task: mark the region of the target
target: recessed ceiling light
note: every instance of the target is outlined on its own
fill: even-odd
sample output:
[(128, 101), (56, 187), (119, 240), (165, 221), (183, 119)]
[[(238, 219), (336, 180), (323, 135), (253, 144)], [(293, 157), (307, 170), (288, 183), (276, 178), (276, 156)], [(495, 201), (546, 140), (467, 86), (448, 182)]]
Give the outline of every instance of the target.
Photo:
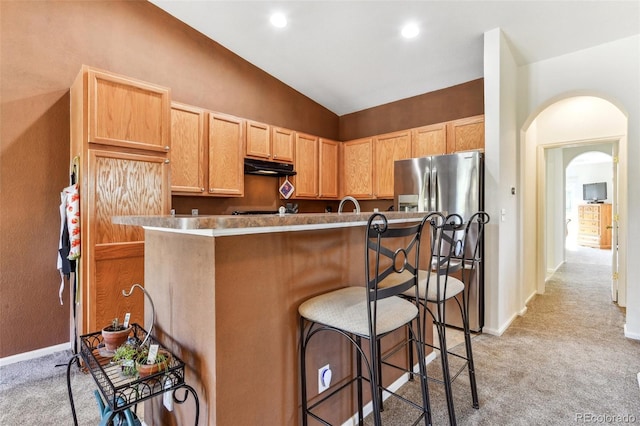
[(417, 25), (413, 23), (408, 23), (410, 24), (407, 24), (402, 28), (401, 33), (404, 38), (410, 39), (416, 37), (419, 33), (419, 29)]
[(282, 13), (275, 13), (271, 15), (270, 20), (271, 24), (278, 28), (282, 28), (286, 26), (287, 25), (287, 21), (286, 16)]

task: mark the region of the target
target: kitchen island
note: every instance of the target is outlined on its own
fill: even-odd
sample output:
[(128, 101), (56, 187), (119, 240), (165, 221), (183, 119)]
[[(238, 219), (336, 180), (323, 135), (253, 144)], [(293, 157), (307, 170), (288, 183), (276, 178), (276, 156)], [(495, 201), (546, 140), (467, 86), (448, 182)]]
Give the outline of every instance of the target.
[[(321, 293), (348, 285), (364, 286), (364, 228), (371, 213), (349, 213), (224, 216), (131, 216), (113, 217), (113, 223), (142, 226), (145, 230), (145, 287), (154, 301), (156, 315), (153, 335), (186, 363), (186, 381), (197, 390), (201, 403), (200, 424), (217, 425), (296, 425), (300, 424), (299, 335), (298, 306), (307, 299)], [(320, 367), (329, 363), (333, 371), (332, 387), (351, 377), (354, 360), (350, 346), (332, 332), (316, 338), (309, 352), (307, 377), (315, 377)], [(144, 419), (148, 425), (193, 424), (193, 404), (176, 405), (173, 413), (163, 409), (161, 400), (145, 403)], [(355, 395), (350, 398), (335, 398), (332, 406), (327, 406), (327, 419), (339, 425), (353, 415)], [(414, 222), (421, 219), (425, 213), (385, 212), (391, 223)], [(402, 340), (405, 335), (399, 334), (386, 339), (387, 348)], [(145, 324), (148, 329), (152, 320), (150, 305), (145, 307)], [(317, 394), (317, 383), (309, 380), (309, 398)], [(396, 362), (406, 363), (406, 354), (401, 351), (394, 355)]]

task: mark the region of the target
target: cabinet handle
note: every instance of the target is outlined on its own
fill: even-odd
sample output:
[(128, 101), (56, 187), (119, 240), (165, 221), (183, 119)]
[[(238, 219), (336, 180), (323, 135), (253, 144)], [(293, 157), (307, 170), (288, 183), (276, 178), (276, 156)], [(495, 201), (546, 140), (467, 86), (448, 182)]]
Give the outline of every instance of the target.
[(214, 191), (213, 187), (212, 189), (211, 187), (209, 190), (210, 193), (213, 193)]
[(170, 162), (170, 160), (169, 159), (165, 159), (164, 162), (165, 164), (169, 164)]
[(274, 154), (273, 157), (275, 160), (277, 157), (277, 155)]
[(169, 147), (168, 145), (164, 147), (165, 151), (169, 151), (170, 149), (170, 145)]

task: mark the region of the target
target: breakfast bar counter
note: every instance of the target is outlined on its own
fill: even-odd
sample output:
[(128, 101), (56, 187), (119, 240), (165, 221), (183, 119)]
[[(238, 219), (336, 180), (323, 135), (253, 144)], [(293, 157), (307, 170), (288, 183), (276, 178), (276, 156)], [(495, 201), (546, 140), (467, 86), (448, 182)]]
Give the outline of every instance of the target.
[[(341, 287), (364, 285), (365, 224), (372, 212), (354, 213), (193, 216), (122, 216), (111, 219), (118, 224), (143, 226), (145, 230), (145, 287), (153, 299), (156, 316), (154, 326), (155, 338), (185, 361), (185, 380), (195, 388), (200, 398), (200, 417), (203, 425), (299, 425), (300, 405), (298, 306), (310, 297)], [(330, 363), (333, 374), (332, 387), (351, 376), (354, 362), (349, 345), (330, 332), (313, 342), (317, 346), (309, 351), (308, 377), (315, 377), (320, 367)], [(171, 413), (163, 407), (161, 398), (145, 404), (144, 419), (148, 425), (193, 424), (193, 414), (189, 404), (178, 404)], [(353, 415), (355, 394), (350, 398), (344, 398), (327, 407), (327, 418), (334, 424), (341, 424)], [(421, 219), (425, 213), (384, 212), (391, 223), (414, 222)], [(311, 379), (308, 392), (311, 399), (317, 394), (317, 384)], [(151, 326), (151, 310), (149, 304), (145, 308), (145, 326)], [(402, 340), (404, 335), (389, 336), (386, 343), (392, 345)], [(400, 351), (393, 355), (399, 363), (406, 362), (406, 353)], [(394, 378), (402, 380), (398, 372)]]

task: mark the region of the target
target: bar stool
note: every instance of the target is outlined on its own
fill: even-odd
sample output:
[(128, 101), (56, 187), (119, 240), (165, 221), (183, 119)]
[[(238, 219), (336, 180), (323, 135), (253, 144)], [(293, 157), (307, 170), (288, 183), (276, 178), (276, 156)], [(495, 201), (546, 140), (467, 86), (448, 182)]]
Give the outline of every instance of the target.
[[(416, 403), (397, 394), (384, 387), (379, 366), (381, 350), (380, 340), (393, 331), (406, 327), (412, 340), (421, 343), (423, 334), (419, 320), (418, 297), (418, 280), (420, 239), (424, 223), (433, 216), (428, 214), (422, 221), (415, 224), (399, 226), (390, 226), (385, 215), (375, 212), (368, 220), (366, 229), (364, 286), (346, 287), (313, 297), (301, 304), (298, 310), (300, 315), (300, 355), (302, 410), (302, 424), (306, 426), (310, 417), (326, 425), (331, 424), (313, 412), (318, 406), (355, 384), (357, 389), (358, 417), (359, 424), (363, 424), (363, 380), (369, 383), (371, 393), (374, 425), (378, 426), (382, 424), (381, 416), (382, 390), (416, 408), (420, 413), (416, 424), (423, 420), (425, 425), (431, 425), (431, 415), (428, 395), (424, 351), (424, 345), (417, 344), (421, 382), (422, 402)], [(356, 374), (350, 379), (324, 397), (309, 405), (307, 391), (306, 364), (307, 348), (311, 339), (320, 332), (336, 332), (353, 345), (356, 357)], [(362, 339), (368, 340), (368, 348), (363, 347)], [(364, 363), (366, 374), (361, 370)], [(407, 296), (399, 297), (406, 292)]]
[[(438, 337), (438, 345), (422, 342), (427, 346), (440, 351), (442, 368), (442, 381), (444, 385), (450, 425), (456, 425), (456, 420), (453, 400), (452, 383), (466, 367), (468, 371), (472, 398), (472, 406), (477, 409), (479, 405), (469, 325), (469, 304), (468, 291), (474, 275), (478, 273), (478, 265), (482, 262), (484, 226), (489, 222), (490, 218), (486, 212), (477, 212), (465, 223), (460, 215), (456, 214), (449, 215), (442, 226), (432, 226), (430, 250), (432, 255), (432, 271), (419, 270), (419, 302), (423, 309), (422, 324), (425, 328), (427, 314), (432, 318)], [(465, 345), (465, 356), (455, 353), (447, 349), (447, 329), (452, 326), (447, 324), (446, 310), (453, 300), (457, 306), (461, 316)], [(455, 372), (451, 372), (449, 361), (450, 356), (460, 359), (464, 362)]]

